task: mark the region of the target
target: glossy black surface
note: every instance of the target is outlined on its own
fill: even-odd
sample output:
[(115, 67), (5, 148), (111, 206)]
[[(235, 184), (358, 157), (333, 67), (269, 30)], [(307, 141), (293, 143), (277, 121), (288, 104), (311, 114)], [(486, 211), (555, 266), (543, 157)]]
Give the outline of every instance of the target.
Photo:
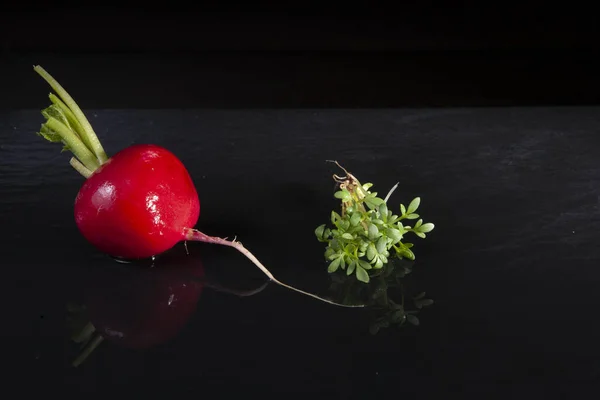
[[(68, 166), (68, 155), (34, 135), (42, 120), (38, 108), (0, 111), (0, 213), (3, 223), (4, 263), (12, 320), (4, 331), (15, 357), (16, 382), (33, 382), (46, 389), (60, 386), (74, 393), (114, 393), (126, 387), (140, 396), (186, 392), (195, 396), (286, 395), (296, 393), (321, 398), (360, 398), (459, 393), (473, 397), (484, 392), (523, 397), (570, 396), (582, 389), (592, 394), (600, 373), (597, 319), (600, 203), (598, 155), (600, 151), (600, 109), (594, 107), (532, 108), (228, 110), (214, 109), (137, 110), (133, 100), (129, 109), (85, 109), (109, 155), (133, 143), (151, 142), (167, 147), (179, 156), (196, 182), (201, 200), (200, 229), (212, 235), (238, 237), (280, 280), (327, 296), (330, 280), (322, 256), (323, 246), (314, 239), (313, 229), (327, 220), (335, 203), (331, 174), (338, 171), (325, 159), (337, 159), (362, 181), (372, 181), (381, 194), (400, 181), (390, 204), (406, 203), (415, 196), (422, 196), (421, 214), (437, 226), (426, 241), (415, 241), (417, 258), (410, 283), (412, 291), (425, 291), (436, 303), (419, 315), (421, 326), (369, 334), (369, 311), (333, 307), (274, 285), (253, 296), (244, 298), (205, 287), (187, 324), (174, 339), (139, 353), (105, 341), (77, 370), (70, 365), (78, 350), (66, 335), (67, 303), (83, 301), (87, 279), (107, 265), (117, 281), (129, 268), (99, 255), (81, 238), (73, 222), (72, 204), (82, 179)], [(180, 245), (169, 263), (201, 263), (212, 281), (233, 289), (255, 289), (266, 281), (260, 271), (233, 249), (190, 243), (190, 257)], [(39, 97), (42, 107), (47, 90), (39, 84)], [(68, 88), (76, 99), (79, 87)]]

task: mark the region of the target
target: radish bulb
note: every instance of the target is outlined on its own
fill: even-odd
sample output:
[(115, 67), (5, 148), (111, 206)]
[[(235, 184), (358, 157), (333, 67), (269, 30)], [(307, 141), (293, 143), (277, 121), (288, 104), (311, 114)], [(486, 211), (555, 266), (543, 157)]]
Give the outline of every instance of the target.
[(83, 184), (75, 200), (74, 211), (76, 224), (85, 238), (101, 251), (112, 256), (127, 259), (138, 259), (149, 258), (164, 252), (185, 238), (189, 231), (188, 227), (193, 226), (199, 218), (200, 205), (195, 187), (185, 167), (176, 156), (164, 148), (155, 145), (143, 144), (131, 146), (117, 153), (92, 173)]
[(196, 224), (200, 213), (200, 203), (196, 189), (186, 168), (176, 156), (165, 148), (151, 144), (132, 145), (108, 157), (91, 125), (75, 101), (59, 83), (40, 66), (34, 66), (34, 70), (53, 88), (57, 95), (49, 94), (52, 105), (41, 112), (46, 119), (38, 134), (51, 142), (62, 142), (65, 149), (74, 153), (69, 164), (86, 179), (75, 198), (74, 213), (76, 225), (83, 236), (100, 251), (117, 258), (132, 259), (142, 259), (156, 256), (170, 249), (180, 241), (198, 241), (232, 247), (248, 258), (273, 282), (286, 288), (331, 304), (343, 307), (364, 307), (340, 304), (281, 282), (248, 250), (238, 241), (209, 236), (193, 228)]

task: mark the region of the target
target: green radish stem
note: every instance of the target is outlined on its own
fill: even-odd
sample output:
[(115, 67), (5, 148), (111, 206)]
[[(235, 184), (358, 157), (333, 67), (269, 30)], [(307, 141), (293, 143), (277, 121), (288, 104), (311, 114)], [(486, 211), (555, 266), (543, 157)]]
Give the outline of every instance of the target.
[[(77, 133), (86, 139), (82, 139), (84, 143), (88, 143), (90, 147), (87, 149), (94, 154), (99, 164), (102, 164), (107, 161), (108, 157), (91, 125), (80, 108), (66, 90), (46, 71), (41, 66), (37, 65), (33, 68), (54, 90), (62, 100), (66, 108), (70, 110), (72, 115), (79, 123), (74, 125), (82, 131)], [(66, 116), (70, 116), (68, 112)], [(62, 109), (62, 106), (58, 106)]]
[(57, 96), (50, 92), (49, 97), (52, 103), (60, 109), (64, 114), (68, 121), (70, 125), (72, 125), (76, 132), (79, 136), (85, 145), (89, 149), (93, 149), (93, 144), (90, 139), (89, 135), (87, 135), (83, 127), (77, 118), (64, 102), (61, 101)]
[(93, 172), (93, 171), (89, 169), (84, 165), (77, 159), (77, 158), (73, 157), (70, 160), (70, 165), (78, 172), (87, 179)]
[(100, 165), (94, 154), (90, 151), (76, 134), (64, 124), (58, 120), (50, 116), (46, 123), (47, 127), (53, 131), (59, 134), (72, 152), (87, 169), (93, 170), (97, 169)]

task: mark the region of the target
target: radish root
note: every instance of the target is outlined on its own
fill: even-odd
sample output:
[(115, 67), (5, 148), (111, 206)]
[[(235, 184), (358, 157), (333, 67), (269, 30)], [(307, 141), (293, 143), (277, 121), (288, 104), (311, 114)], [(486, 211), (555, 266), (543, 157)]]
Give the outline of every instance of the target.
[(348, 305), (335, 302), (305, 291), (284, 283), (275, 278), (271, 272), (246, 248), (240, 242), (235, 239), (231, 241), (222, 238), (209, 236), (195, 229), (187, 229), (186, 234), (186, 239), (192, 241), (196, 241), (233, 247), (245, 256), (251, 261), (273, 282), (281, 286), (305, 295), (330, 304), (342, 307), (353, 308), (357, 308), (364, 307), (364, 305)]

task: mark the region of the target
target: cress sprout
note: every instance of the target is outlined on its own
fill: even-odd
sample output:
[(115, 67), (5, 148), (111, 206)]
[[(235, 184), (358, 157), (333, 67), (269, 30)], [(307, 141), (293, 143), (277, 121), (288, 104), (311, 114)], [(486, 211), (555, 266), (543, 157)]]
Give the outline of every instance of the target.
[[(328, 272), (333, 273), (341, 269), (349, 276), (354, 274), (359, 281), (368, 283), (373, 273), (384, 268), (392, 258), (415, 260), (415, 255), (412, 250), (413, 244), (405, 241), (405, 235), (413, 234), (422, 239), (435, 228), (433, 223), (424, 223), (417, 211), (421, 202), (420, 196), (415, 198), (406, 206), (400, 203), (398, 215), (388, 205), (388, 201), (398, 184), (391, 189), (385, 198), (377, 197), (378, 192), (371, 191), (372, 183), (361, 184), (358, 179), (335, 162), (345, 172), (345, 176), (332, 175), (339, 187), (333, 196), (341, 201), (341, 212), (331, 211), (331, 225), (323, 224), (315, 228), (315, 235), (320, 242), (326, 243), (324, 256), (328, 263)], [(409, 225), (410, 221), (414, 221), (414, 225)]]

